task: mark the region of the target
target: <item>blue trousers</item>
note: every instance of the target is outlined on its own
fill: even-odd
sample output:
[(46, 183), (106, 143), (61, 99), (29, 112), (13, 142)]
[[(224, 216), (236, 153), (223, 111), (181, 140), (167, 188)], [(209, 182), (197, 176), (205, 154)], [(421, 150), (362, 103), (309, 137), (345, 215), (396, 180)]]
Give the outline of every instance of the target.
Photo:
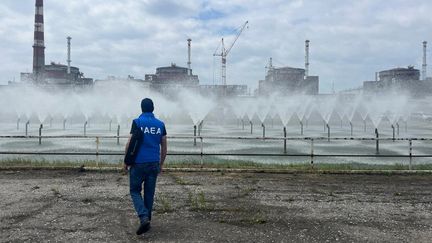
[[(145, 222), (147, 220), (151, 220), (151, 217), (154, 199), (155, 190), (156, 186), (157, 176), (160, 171), (160, 166), (159, 162), (153, 162), (149, 163), (135, 164), (130, 167), (129, 175), (130, 179), (130, 193), (133, 203), (135, 209), (138, 217), (139, 217), (141, 222)], [(142, 189), (144, 183), (144, 192), (142, 195)]]

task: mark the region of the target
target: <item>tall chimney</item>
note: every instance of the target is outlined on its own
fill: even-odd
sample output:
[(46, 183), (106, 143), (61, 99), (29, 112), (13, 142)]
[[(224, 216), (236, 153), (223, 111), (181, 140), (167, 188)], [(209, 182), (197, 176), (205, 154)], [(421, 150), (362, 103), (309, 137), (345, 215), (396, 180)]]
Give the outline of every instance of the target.
[(189, 39), (191, 38), (187, 39), (188, 43), (188, 64), (187, 62), (188, 66), (188, 74), (191, 75), (192, 75), (191, 66), (191, 39)]
[(427, 54), (427, 42), (425, 41), (423, 41), (423, 56), (422, 73), (422, 79), (425, 80), (426, 80), (427, 74), (427, 60), (426, 62)]
[(69, 35), (67, 38), (67, 55), (68, 57), (67, 62), (68, 64), (67, 69), (67, 73), (70, 74), (71, 60), (71, 39), (72, 39)]
[(45, 56), (44, 49), (45, 51), (44, 40), (44, 28), (43, 5), (43, 0), (36, 0), (35, 7), (35, 23), (34, 34), (33, 57), (33, 73), (36, 82), (41, 81), (42, 76), (44, 72), (45, 64)]
[(309, 76), (309, 45), (310, 41), (308, 40), (306, 40), (305, 43), (305, 76)]

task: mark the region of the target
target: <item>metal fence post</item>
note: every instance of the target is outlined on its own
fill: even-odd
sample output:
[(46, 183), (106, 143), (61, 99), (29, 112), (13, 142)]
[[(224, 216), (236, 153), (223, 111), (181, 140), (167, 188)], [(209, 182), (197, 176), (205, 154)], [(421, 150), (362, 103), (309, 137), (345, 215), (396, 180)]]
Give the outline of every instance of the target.
[(378, 156), (379, 152), (379, 133), (377, 128), (375, 129), (376, 141), (376, 153)]
[(99, 167), (99, 144), (100, 142), (99, 137), (96, 137), (96, 166)]
[(201, 160), (200, 163), (202, 168), (203, 166), (203, 137), (200, 137), (200, 144), (201, 142), (200, 147), (201, 145), (200, 152), (200, 156)]
[(39, 145), (41, 145), (42, 138), (42, 134), (43, 124), (40, 124), (39, 131)]
[(118, 124), (117, 131), (117, 145), (121, 144), (120, 143), (120, 124)]
[(311, 165), (313, 168), (314, 158), (314, 140), (312, 137), (311, 142)]
[(284, 154), (288, 153), (287, 152), (287, 141), (286, 137), (287, 139), (287, 134), (286, 127), (283, 128), (284, 138)]
[(412, 168), (412, 141), (413, 140), (409, 139), (409, 170), (413, 169)]

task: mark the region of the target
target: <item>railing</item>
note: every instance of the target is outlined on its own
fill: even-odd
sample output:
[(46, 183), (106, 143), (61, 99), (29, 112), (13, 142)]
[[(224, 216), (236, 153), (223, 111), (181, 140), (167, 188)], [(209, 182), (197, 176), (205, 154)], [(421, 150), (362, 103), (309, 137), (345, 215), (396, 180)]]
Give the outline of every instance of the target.
[[(364, 137), (360, 138), (354, 137), (331, 137), (330, 141), (350, 140), (363, 141), (374, 141), (377, 143), (375, 154), (318, 154), (314, 152), (315, 141), (329, 141), (329, 137), (247, 137), (213, 136), (168, 136), (168, 139), (193, 139), (196, 145), (196, 140), (200, 140), (199, 147), (201, 152), (189, 152), (183, 153), (169, 152), (168, 155), (183, 156), (200, 156), (201, 164), (203, 164), (203, 156), (255, 156), (292, 157), (309, 157), (311, 166), (314, 164), (314, 158), (319, 157), (353, 157), (398, 158), (409, 158), (409, 169), (412, 170), (412, 162), (413, 158), (432, 158), (432, 154), (413, 154), (413, 146), (412, 141), (432, 141), (432, 138), (380, 138)], [(213, 140), (211, 139), (234, 140), (250, 140), (273, 141), (284, 141), (284, 153), (204, 153), (204, 140)], [(126, 139), (130, 136), (90, 136), (68, 135), (61, 136), (0, 136), (0, 139), (38, 139), (41, 145), (42, 139), (95, 139), (96, 148), (94, 152), (26, 152), (0, 151), (1, 155), (55, 155), (86, 156), (96, 156), (96, 161), (99, 161), (99, 156), (108, 155), (114, 155), (123, 156), (125, 152), (100, 152), (99, 145), (101, 139), (117, 139), (118, 145), (120, 138)], [(380, 154), (378, 143), (381, 141), (408, 141), (407, 154)], [(286, 141), (310, 141), (310, 153), (299, 153), (293, 154), (287, 153), (286, 146)]]

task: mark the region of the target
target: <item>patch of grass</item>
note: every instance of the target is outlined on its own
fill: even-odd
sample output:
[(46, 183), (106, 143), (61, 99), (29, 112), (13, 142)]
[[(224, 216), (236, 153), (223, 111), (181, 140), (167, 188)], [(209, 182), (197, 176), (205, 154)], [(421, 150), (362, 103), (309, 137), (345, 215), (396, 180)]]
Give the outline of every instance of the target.
[(267, 220), (265, 216), (262, 212), (259, 212), (255, 214), (248, 218), (244, 218), (240, 220), (240, 222), (246, 224), (250, 225), (263, 224), (267, 223)]
[(199, 192), (195, 194), (191, 192), (188, 193), (188, 198), (191, 208), (191, 210), (196, 211), (211, 211), (213, 208), (207, 200), (205, 196), (204, 192), (200, 191)]
[[(397, 163), (391, 164), (369, 164), (352, 162), (354, 163), (317, 163), (312, 166), (310, 163), (259, 163), (251, 161), (222, 159), (214, 157), (208, 157), (202, 165), (193, 159), (186, 161), (173, 161), (165, 163), (165, 168), (204, 168), (229, 169), (282, 170), (309, 171), (325, 170), (326, 171), (359, 170), (409, 170), (409, 165)], [(27, 167), (31, 168), (44, 167), (85, 167), (95, 167), (122, 168), (124, 162), (120, 161), (107, 161), (83, 160), (75, 161), (53, 160), (41, 159), (19, 158), (7, 158), (0, 160), (0, 167)], [(432, 163), (426, 164), (416, 164), (412, 166), (412, 170), (432, 170)], [(180, 178), (177, 184), (184, 185), (198, 185), (195, 183), (188, 182)]]
[(160, 214), (168, 213), (173, 211), (172, 207), (169, 200), (165, 195), (161, 194), (156, 197), (156, 204), (155, 211)]
[(177, 175), (173, 175), (173, 177), (175, 181), (178, 185), (201, 185), (198, 183), (188, 181), (181, 177)]
[(61, 196), (61, 195), (58, 188), (51, 188), (51, 190), (54, 196), (60, 198)]

